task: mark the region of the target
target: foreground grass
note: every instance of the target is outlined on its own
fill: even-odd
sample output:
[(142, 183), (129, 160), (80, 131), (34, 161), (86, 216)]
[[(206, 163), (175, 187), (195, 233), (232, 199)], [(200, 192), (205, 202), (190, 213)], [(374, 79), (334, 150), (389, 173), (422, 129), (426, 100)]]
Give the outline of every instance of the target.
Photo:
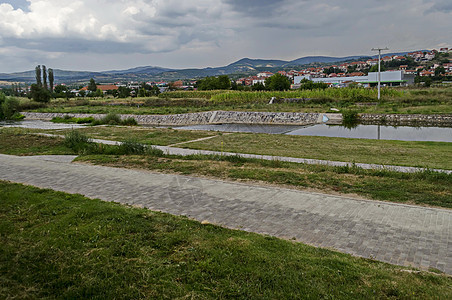
[(440, 142), (417, 142), (339, 138), (307, 136), (274, 135), (264, 134), (234, 133), (229, 135), (223, 135), (213, 139), (184, 144), (180, 147), (196, 149), (242, 153), (305, 158), (362, 163), (409, 166), (445, 169), (452, 169), (452, 143)]
[(90, 199), (80, 196), (8, 183), (0, 181), (0, 293), (6, 298), (119, 298), (127, 299), (146, 298), (335, 298), (343, 299), (400, 298), (438, 298), (447, 299), (452, 297), (452, 278), (423, 272), (405, 272), (399, 267), (270, 237), (207, 225), (184, 218)]
[(188, 175), (204, 176), (223, 179), (267, 183), (288, 187), (306, 189), (335, 194), (356, 195), (370, 199), (418, 205), (452, 208), (452, 175), (448, 175), (434, 172), (404, 173), (387, 171), (367, 170), (354, 167), (336, 167), (317, 165), (311, 165), (235, 157), (196, 155), (184, 157), (178, 156), (151, 157), (147, 156), (121, 156), (89, 155), (78, 157), (77, 161), (114, 167), (129, 168), (135, 168)]

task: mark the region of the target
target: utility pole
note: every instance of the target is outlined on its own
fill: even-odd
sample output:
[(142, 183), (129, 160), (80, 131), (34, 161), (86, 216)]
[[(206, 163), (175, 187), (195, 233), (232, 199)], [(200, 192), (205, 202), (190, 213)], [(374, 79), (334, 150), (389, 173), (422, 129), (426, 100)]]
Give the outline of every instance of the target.
[(372, 48), (371, 51), (378, 51), (379, 55), (378, 53), (378, 100), (380, 100), (381, 94), (381, 64), (380, 66), (381, 58), (381, 51), (388, 50), (389, 50), (387, 47), (385, 48)]

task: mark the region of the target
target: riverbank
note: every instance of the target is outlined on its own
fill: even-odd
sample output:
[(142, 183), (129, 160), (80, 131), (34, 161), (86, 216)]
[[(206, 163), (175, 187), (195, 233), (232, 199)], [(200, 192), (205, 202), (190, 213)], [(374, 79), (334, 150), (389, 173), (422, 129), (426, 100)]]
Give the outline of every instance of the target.
[[(205, 112), (181, 114), (159, 115), (148, 115), (120, 114), (121, 118), (124, 119), (132, 117), (141, 125), (170, 126), (204, 125), (211, 124), (249, 124), (272, 125), (303, 125), (326, 124), (341, 124), (343, 119), (342, 114), (338, 113), (309, 113), (287, 112), (255, 112), (233, 111), (211, 111)], [(358, 114), (357, 120), (364, 124), (410, 125), (423, 126), (439, 126), (452, 127), (452, 114), (434, 114), (430, 115), (414, 114)], [(76, 118), (89, 118), (100, 119), (106, 116), (103, 114), (67, 113), (53, 113), (21, 112), (27, 120), (49, 120), (58, 117), (70, 116)]]

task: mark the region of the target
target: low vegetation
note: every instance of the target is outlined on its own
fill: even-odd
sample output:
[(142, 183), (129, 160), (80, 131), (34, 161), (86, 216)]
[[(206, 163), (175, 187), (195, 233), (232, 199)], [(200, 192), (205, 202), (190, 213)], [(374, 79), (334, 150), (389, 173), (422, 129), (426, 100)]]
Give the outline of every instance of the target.
[[(329, 193), (352, 194), (372, 199), (413, 204), (452, 208), (452, 175), (427, 171), (410, 174), (394, 172), (383, 170), (365, 170), (355, 167), (334, 167), (318, 165), (308, 165), (283, 162), (276, 160), (247, 159), (239, 156), (210, 156), (206, 155), (178, 156), (164, 154), (161, 150), (148, 146), (144, 146), (136, 141), (125, 141), (119, 146), (111, 146), (92, 143), (88, 137), (76, 131), (72, 131), (63, 139), (58, 139), (42, 136), (38, 137), (22, 132), (11, 133), (7, 130), (0, 130), (0, 153), (29, 155), (38, 154), (83, 154), (76, 160), (115, 167), (138, 168), (162, 172), (211, 177), (232, 180), (259, 182), (274, 184), (295, 188), (308, 189)], [(35, 139), (42, 144), (47, 144), (44, 149), (34, 145)], [(12, 138), (18, 142), (13, 144), (6, 142)]]
[[(77, 100), (65, 100), (61, 99), (53, 100), (48, 104), (37, 103), (24, 100), (21, 101), (21, 109), (43, 112), (78, 113), (108, 113), (112, 112), (120, 114), (174, 114), (218, 110), (262, 111), (315, 112), (330, 112), (330, 108), (336, 108), (342, 111), (352, 110), (361, 113), (437, 114), (452, 113), (452, 88), (439, 88), (421, 89), (417, 88), (407, 89), (384, 89), (382, 99), (379, 103), (376, 99), (376, 90), (351, 88), (349, 89), (332, 89), (304, 90), (281, 92), (258, 91), (254, 92), (244, 91), (178, 91), (162, 93), (157, 97), (127, 99)], [(269, 106), (270, 97), (282, 98), (299, 98), (304, 100), (294, 103), (286, 103), (282, 101), (276, 101)]]
[(255, 154), (317, 159), (349, 162), (407, 166), (446, 169), (452, 169), (452, 143), (442, 142), (421, 142), (386, 140), (376, 140), (341, 138), (306, 136), (278, 135), (264, 134), (235, 133), (227, 135), (222, 135), (214, 139), (205, 140), (184, 144), (179, 146), (194, 149)]
[(19, 102), (16, 98), (12, 97), (7, 97), (4, 93), (0, 92), (0, 121), (5, 120), (20, 120), (24, 118), (24, 116), (20, 114), (19, 109)]
[(88, 124), (93, 126), (100, 125), (117, 125), (130, 126), (134, 126), (138, 125), (136, 119), (132, 117), (128, 117), (123, 119), (117, 114), (113, 113), (109, 113), (104, 117), (100, 119), (96, 119), (92, 117), (79, 118), (73, 117), (69, 115), (65, 115), (64, 117), (54, 117), (51, 121), (55, 123), (67, 123)]
[(148, 298), (314, 298), (361, 299), (394, 298), (447, 299), (452, 297), (451, 278), (445, 275), (423, 272), (412, 272), (404, 268), (266, 236), (227, 229), (212, 225), (207, 225), (185, 218), (86, 198), (80, 195), (73, 195), (0, 181), (0, 257), (0, 292), (4, 298), (123, 298), (127, 299)]
[(118, 145), (108, 145), (95, 143), (87, 136), (78, 131), (73, 130), (65, 135), (64, 141), (64, 145), (72, 150), (76, 153), (85, 155), (90, 154), (119, 155), (143, 155), (162, 156), (164, 152), (151, 146), (144, 145), (132, 139), (128, 139), (119, 143)]

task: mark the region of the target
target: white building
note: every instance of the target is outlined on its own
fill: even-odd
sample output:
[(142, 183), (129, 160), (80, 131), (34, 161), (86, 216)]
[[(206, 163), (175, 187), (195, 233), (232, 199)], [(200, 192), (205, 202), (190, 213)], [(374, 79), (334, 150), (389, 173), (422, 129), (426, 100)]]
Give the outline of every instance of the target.
[[(294, 77), (294, 85), (300, 84), (303, 79), (307, 79), (316, 82), (321, 82), (334, 85), (342, 85), (348, 82), (355, 82), (363, 84), (365, 86), (369, 86), (377, 84), (378, 80), (378, 72), (369, 72), (367, 76), (342, 77), (322, 78), (312, 78), (311, 75), (297, 76)], [(402, 71), (387, 71), (385, 72), (381, 72), (381, 83), (387, 85), (391, 86), (400, 85), (409, 85), (414, 84), (414, 75), (406, 74)]]

